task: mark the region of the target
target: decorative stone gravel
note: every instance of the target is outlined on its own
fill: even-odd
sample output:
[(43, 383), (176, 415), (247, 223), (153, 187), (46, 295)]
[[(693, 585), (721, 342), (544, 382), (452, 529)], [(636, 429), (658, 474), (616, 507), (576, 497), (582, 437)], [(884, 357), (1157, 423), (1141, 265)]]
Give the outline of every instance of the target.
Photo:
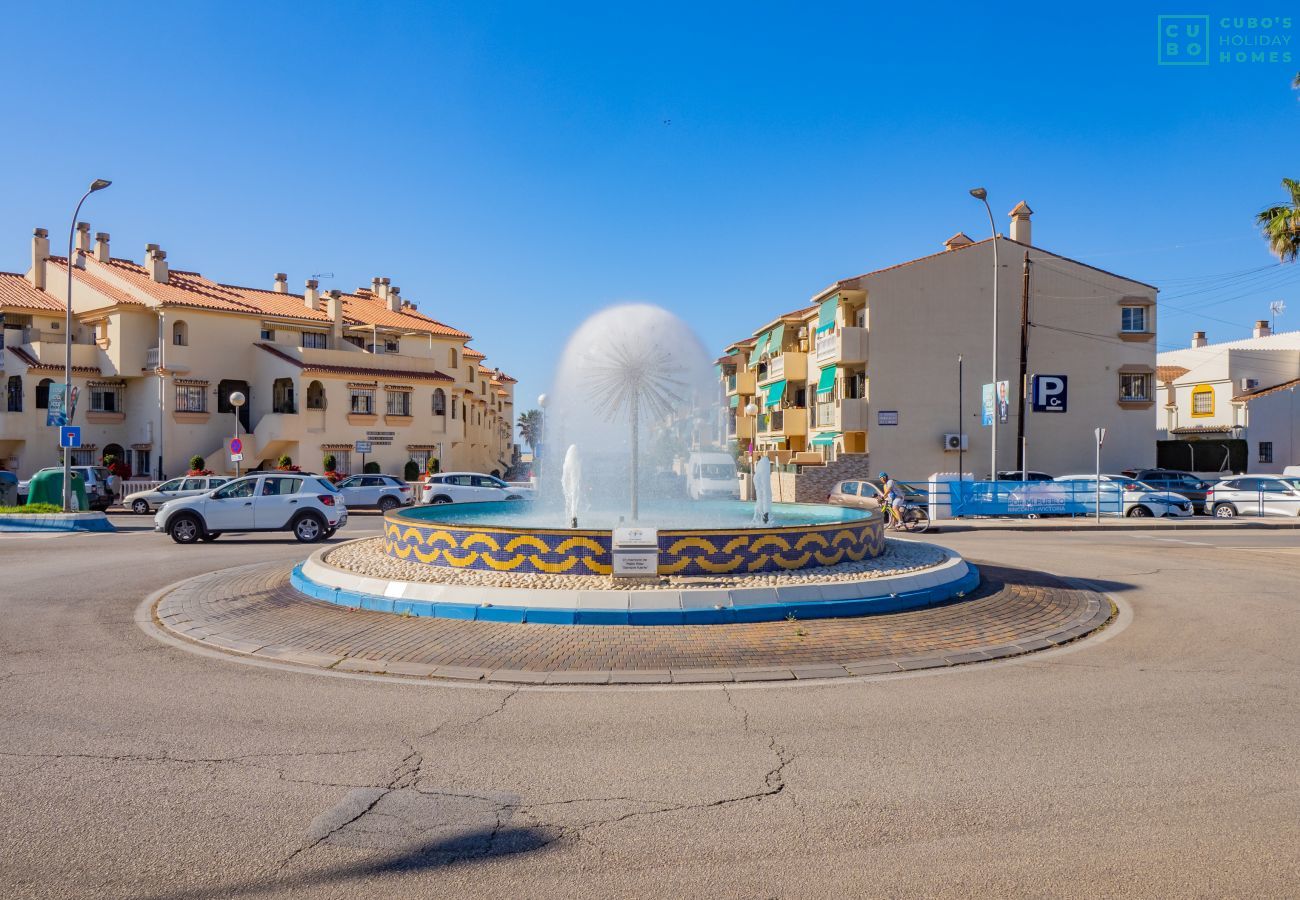
[(945, 561), (943, 550), (928, 544), (887, 539), (885, 551), (877, 557), (825, 567), (807, 568), (788, 572), (704, 577), (662, 576), (655, 581), (639, 582), (616, 580), (609, 576), (591, 575), (551, 575), (454, 569), (391, 558), (383, 553), (383, 537), (347, 542), (330, 551), (323, 559), (327, 564), (356, 574), (399, 581), (485, 587), (581, 590), (648, 590), (678, 587), (711, 588), (761, 587), (858, 581), (895, 575), (933, 567)]

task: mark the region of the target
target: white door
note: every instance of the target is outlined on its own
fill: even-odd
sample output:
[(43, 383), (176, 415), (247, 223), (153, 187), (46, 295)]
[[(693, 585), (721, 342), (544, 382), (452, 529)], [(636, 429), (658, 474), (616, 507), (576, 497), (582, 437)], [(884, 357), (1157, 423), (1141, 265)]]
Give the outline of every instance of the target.
[(254, 493), (257, 486), (257, 478), (247, 478), (234, 481), (217, 490), (212, 497), (204, 501), (202, 510), (208, 529), (213, 531), (246, 530), (254, 528)]
[(442, 493), (449, 495), (453, 502), (473, 502), (484, 498), (479, 497), (473, 485), (473, 476), (466, 474), (448, 475), (444, 480)]
[(482, 502), (504, 500), (505, 492), (499, 483), (490, 477), (477, 475), (472, 476), (475, 499)]
[(302, 477), (280, 476), (266, 477), (256, 498), (255, 511), (255, 528), (260, 529), (276, 529), (284, 527), (301, 506), (304, 498), (300, 493), (303, 482)]
[(151, 499), (160, 504), (177, 497), (185, 479), (173, 479), (161, 485), (156, 489), (155, 496)]
[(1269, 479), (1259, 479), (1263, 492), (1264, 511), (1265, 515), (1276, 516), (1288, 516), (1295, 517), (1300, 510), (1300, 494), (1294, 493), (1288, 484), (1279, 480)]

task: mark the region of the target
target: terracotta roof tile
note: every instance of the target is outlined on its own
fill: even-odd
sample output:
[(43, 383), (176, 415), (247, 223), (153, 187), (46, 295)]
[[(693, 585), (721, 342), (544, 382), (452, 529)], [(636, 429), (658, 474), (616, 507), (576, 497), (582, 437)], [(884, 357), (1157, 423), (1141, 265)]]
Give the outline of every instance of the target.
[(1208, 434), (1231, 433), (1231, 426), (1195, 425), (1171, 429), (1170, 434)]
[[(10, 346), (6, 348), (18, 358), (30, 371), (39, 371), (64, 372), (66, 368), (61, 364), (52, 364), (42, 363), (25, 350), (19, 347)], [(75, 374), (88, 375), (101, 375), (103, 371), (98, 367), (73, 365), (72, 370)]]
[(467, 359), (476, 359), (481, 360), (486, 358), (487, 355), (473, 348), (466, 346), (463, 351), (463, 356)]
[(1157, 378), (1162, 383), (1168, 383), (1176, 380), (1189, 372), (1189, 369), (1181, 366), (1173, 365), (1157, 365)]
[(469, 340), (471, 335), (422, 314), (412, 305), (405, 302), (400, 312), (393, 312), (386, 303), (363, 287), (352, 294), (342, 294), (344, 318), (352, 324), (375, 325), (383, 327)]
[(436, 370), (402, 370), (360, 366), (350, 366), (314, 363), (302, 360), (265, 343), (257, 343), (256, 346), (310, 374), (314, 373), (346, 375), (360, 375), (390, 379), (402, 378), (428, 381), (453, 382), (453, 378)]
[(64, 311), (65, 305), (54, 297), (33, 287), (24, 276), (16, 273), (0, 273), (0, 306), (45, 311)]
[(1267, 387), (1259, 388), (1236, 395), (1232, 399), (1234, 402), (1247, 401), (1263, 396), (1284, 390), (1300, 387), (1300, 378)]

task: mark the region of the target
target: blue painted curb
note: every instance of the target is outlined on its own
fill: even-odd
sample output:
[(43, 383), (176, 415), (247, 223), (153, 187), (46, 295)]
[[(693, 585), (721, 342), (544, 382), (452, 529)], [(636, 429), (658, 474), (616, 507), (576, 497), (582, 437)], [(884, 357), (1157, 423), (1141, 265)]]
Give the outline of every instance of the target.
[(342, 606), (418, 616), (495, 622), (582, 625), (705, 625), (778, 621), (792, 616), (797, 620), (838, 617), (854, 617), (911, 610), (939, 604), (973, 591), (981, 583), (977, 568), (967, 562), (967, 573), (948, 583), (916, 591), (846, 600), (799, 603), (778, 603), (731, 607), (667, 610), (564, 609), (452, 603), (397, 599), (325, 586), (306, 577), (300, 564), (291, 573), (291, 586), (310, 598)]
[(103, 513), (83, 513), (63, 514), (56, 513), (31, 515), (11, 514), (0, 515), (0, 532), (38, 532), (112, 532), (117, 530)]

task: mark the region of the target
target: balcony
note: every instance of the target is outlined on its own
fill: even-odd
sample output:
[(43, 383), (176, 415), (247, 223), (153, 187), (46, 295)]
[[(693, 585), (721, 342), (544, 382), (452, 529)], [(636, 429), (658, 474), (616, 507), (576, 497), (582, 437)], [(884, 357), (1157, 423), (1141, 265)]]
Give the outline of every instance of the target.
[(760, 383), (767, 383), (783, 379), (797, 382), (806, 380), (807, 374), (808, 353), (793, 351), (789, 351), (771, 357), (768, 362), (768, 368)]
[(726, 396), (730, 396), (738, 394), (745, 395), (752, 395), (756, 393), (756, 373), (751, 370), (746, 370), (725, 377)]
[(191, 371), (190, 356), (190, 347), (186, 345), (168, 345), (161, 355), (158, 346), (146, 349), (143, 371), (152, 372), (158, 369), (160, 364), (160, 359), (165, 359), (166, 368), (168, 372), (183, 374)]
[[(43, 365), (62, 367), (66, 358), (64, 338), (62, 333), (23, 328), (23, 344), (30, 355)], [(73, 343), (71, 359), (73, 366), (97, 368), (101, 367), (102, 361), (98, 346), (93, 343)], [(6, 342), (10, 347), (19, 344), (15, 339), (14, 330), (10, 330)]]
[(778, 409), (761, 414), (758, 419), (760, 435), (766, 438), (806, 436), (808, 428), (807, 413), (805, 409), (797, 407)]
[(864, 327), (851, 326), (828, 331), (817, 336), (814, 349), (814, 361), (819, 366), (835, 364), (855, 364), (866, 363), (868, 356), (868, 330)]

